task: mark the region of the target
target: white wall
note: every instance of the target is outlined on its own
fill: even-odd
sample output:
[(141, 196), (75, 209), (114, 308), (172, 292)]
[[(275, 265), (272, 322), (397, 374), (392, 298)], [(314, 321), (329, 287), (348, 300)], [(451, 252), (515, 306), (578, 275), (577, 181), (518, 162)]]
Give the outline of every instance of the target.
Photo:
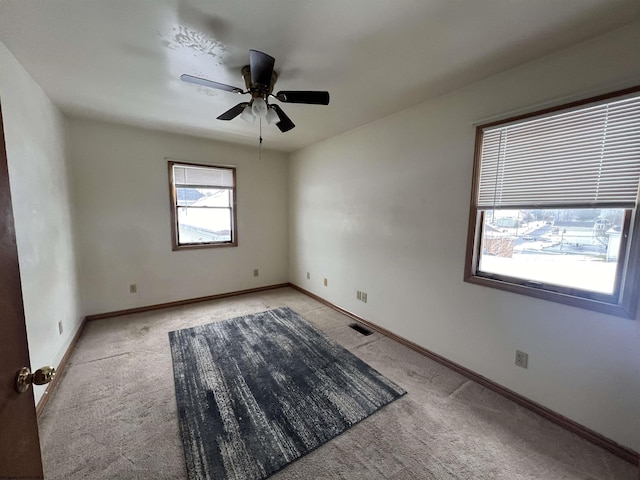
[[(640, 24), (635, 24), (483, 81), (308, 148), (293, 155), (290, 166), (290, 281), (352, 312), (499, 383), (626, 446), (640, 451), (640, 321), (624, 319), (463, 282), (474, 143), (474, 123), (581, 95), (595, 94), (640, 83)], [(528, 371), (514, 365), (516, 348), (529, 353)], [(369, 293), (367, 305), (356, 300), (356, 289)], [(321, 285), (324, 277), (328, 278), (328, 287)]]
[[(32, 370), (45, 365), (58, 365), (81, 321), (74, 249), (71, 207), (67, 174), (67, 160), (65, 148), (65, 121), (60, 112), (4, 46), (0, 42), (0, 99), (2, 106), (9, 172), (22, 286), (24, 308)], [(35, 387), (36, 402), (40, 399), (45, 387)], [(63, 321), (63, 334), (59, 336), (57, 322)]]
[[(69, 138), (77, 232), (83, 312), (87, 315), (199, 297), (288, 282), (288, 204), (288, 177), (287, 156), (282, 153), (263, 151), (262, 160), (258, 159), (257, 138), (255, 147), (242, 147), (209, 140), (153, 131), (83, 119), (70, 119)], [(233, 165), (237, 167), (237, 197), (238, 247), (233, 247), (172, 251), (167, 158), (195, 163)], [(129, 286), (137, 283), (137, 294), (129, 294)], [(255, 268), (261, 272), (258, 278), (252, 276)]]

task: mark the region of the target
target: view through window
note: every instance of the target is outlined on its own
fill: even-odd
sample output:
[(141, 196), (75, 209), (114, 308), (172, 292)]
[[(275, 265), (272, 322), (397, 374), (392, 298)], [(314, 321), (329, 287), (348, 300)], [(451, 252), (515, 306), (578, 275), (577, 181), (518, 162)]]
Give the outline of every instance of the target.
[(544, 284), (578, 289), (612, 295), (616, 292), (620, 260), (625, 254), (620, 252), (625, 215), (625, 209), (554, 209), (550, 210), (500, 210), (484, 212), (481, 253), (478, 268), (480, 272), (507, 277), (517, 277), (530, 281), (529, 285)]

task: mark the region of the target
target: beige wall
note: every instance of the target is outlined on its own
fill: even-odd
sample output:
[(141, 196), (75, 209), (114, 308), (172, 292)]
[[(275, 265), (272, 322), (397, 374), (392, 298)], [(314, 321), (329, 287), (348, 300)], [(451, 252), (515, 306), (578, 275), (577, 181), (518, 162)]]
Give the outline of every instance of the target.
[[(72, 206), (70, 202), (65, 136), (65, 122), (62, 115), (42, 90), (25, 71), (6, 48), (0, 42), (0, 89), (10, 181), (20, 268), (25, 316), (32, 370), (45, 365), (57, 366), (81, 322), (72, 222)], [(45, 386), (34, 386), (36, 402), (42, 396)], [(63, 335), (58, 332), (58, 320), (63, 322)]]
[[(286, 154), (264, 151), (260, 161), (257, 147), (242, 147), (204, 139), (76, 118), (69, 121), (69, 138), (77, 232), (76, 240), (79, 254), (83, 313), (93, 314), (199, 297), (280, 283), (288, 280), (288, 248), (287, 225), (288, 172)], [(238, 247), (172, 251), (167, 158), (195, 163), (233, 165), (237, 167), (237, 193)], [(137, 294), (129, 294), (129, 284), (137, 283)], [(260, 277), (252, 277), (255, 268), (260, 270)]]
[[(640, 65), (637, 47), (640, 43), (640, 23), (622, 29), (472, 85), (295, 153), (290, 164), (290, 280), (327, 300), (497, 382), (630, 448), (640, 449), (640, 321), (619, 318), (463, 282), (474, 143), (474, 123), (588, 95), (640, 84)], [(514, 365), (516, 348), (529, 353), (529, 367), (526, 371)], [(368, 304), (356, 300), (357, 289), (368, 293)], [(324, 277), (328, 278), (327, 288), (321, 283)]]

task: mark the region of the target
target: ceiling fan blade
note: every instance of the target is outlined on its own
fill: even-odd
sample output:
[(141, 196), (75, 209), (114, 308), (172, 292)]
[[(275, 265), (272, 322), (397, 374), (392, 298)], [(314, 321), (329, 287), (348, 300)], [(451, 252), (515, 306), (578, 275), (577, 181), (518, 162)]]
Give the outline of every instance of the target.
[(250, 63), (251, 79), (254, 84), (258, 84), (268, 89), (270, 86), (275, 62), (274, 58), (262, 52), (255, 50), (250, 50)]
[(242, 89), (213, 81), (197, 77), (192, 76), (187, 74), (182, 74), (180, 79), (185, 82), (207, 87), (213, 88), (226, 91), (237, 93), (245, 93)]
[(276, 98), (281, 101), (287, 103), (300, 103), (305, 104), (328, 105), (330, 99), (329, 92), (325, 91), (281, 91), (277, 93)]
[(246, 102), (242, 102), (217, 117), (218, 120), (231, 120), (241, 114), (246, 106), (250, 103)]
[(273, 104), (269, 106), (271, 106), (276, 112), (280, 120), (276, 125), (283, 133), (288, 131), (294, 128), (295, 124), (291, 120), (282, 110), (277, 104)]

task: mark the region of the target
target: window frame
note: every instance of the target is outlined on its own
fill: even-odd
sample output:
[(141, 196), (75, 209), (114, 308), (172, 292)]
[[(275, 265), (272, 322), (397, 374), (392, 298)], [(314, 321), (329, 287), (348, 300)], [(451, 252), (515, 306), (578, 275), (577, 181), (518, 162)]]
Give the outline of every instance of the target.
[[(182, 250), (229, 247), (238, 247), (237, 219), (237, 191), (236, 166), (191, 163), (187, 162), (174, 160), (168, 160), (168, 167), (170, 203), (172, 251)], [(231, 240), (220, 242), (210, 242), (179, 244), (179, 235), (178, 208), (183, 208), (178, 205), (177, 190), (175, 183), (174, 172), (173, 166), (179, 166), (209, 169), (222, 169), (232, 171), (233, 187), (230, 188), (231, 192)], [(209, 207), (212, 208), (221, 208), (219, 207)]]
[[(591, 104), (639, 92), (640, 86), (629, 88), (609, 93), (483, 124), (476, 126), (473, 170), (464, 277), (465, 282), (485, 286), (586, 309), (636, 320), (638, 312), (638, 289), (640, 289), (640, 224), (639, 201), (637, 196), (635, 208), (626, 210), (622, 233), (620, 252), (625, 252), (624, 259), (616, 275), (619, 280), (617, 291), (609, 302), (606, 295), (565, 287), (549, 286), (519, 278), (496, 275), (479, 274), (479, 265), (484, 209), (478, 209), (478, 198), (480, 182), (480, 171), (484, 129), (504, 124), (513, 123)], [(572, 208), (571, 204), (562, 204), (556, 208), (568, 209)], [(586, 208), (582, 205), (573, 208)]]

